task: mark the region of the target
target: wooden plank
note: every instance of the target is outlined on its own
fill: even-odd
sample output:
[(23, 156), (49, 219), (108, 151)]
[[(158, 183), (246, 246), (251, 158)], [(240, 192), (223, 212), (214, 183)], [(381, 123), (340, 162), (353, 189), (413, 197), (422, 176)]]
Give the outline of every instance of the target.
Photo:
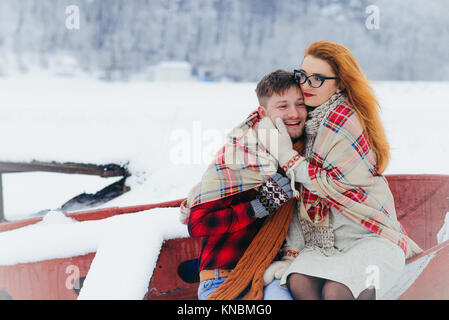
[[(101, 165), (77, 163), (68, 162), (66, 163), (33, 161), (28, 163), (22, 162), (4, 162), (0, 161), (0, 222), (6, 221), (4, 216), (3, 195), (3, 190), (1, 177), (3, 173), (33, 172), (38, 171), (71, 174), (77, 174), (94, 175), (105, 178), (122, 176), (124, 178), (120, 180), (124, 185), (124, 179), (130, 176), (129, 172), (124, 168), (118, 165), (114, 164)], [(118, 189), (117, 182), (99, 191), (98, 195), (92, 195), (90, 200), (93, 204), (96, 202), (101, 202), (100, 196), (105, 196), (105, 192), (112, 192), (117, 196), (130, 190), (124, 188)], [(76, 204), (76, 199), (72, 199), (72, 205)], [(78, 205), (82, 207), (82, 202)], [(111, 200), (109, 195), (108, 200)], [(80, 198), (83, 195), (79, 195)], [(90, 195), (84, 195), (86, 197)]]
[(127, 177), (130, 175), (126, 169), (118, 165), (114, 164), (100, 165), (76, 163), (69, 162), (65, 163), (51, 162), (42, 162), (34, 161), (29, 163), (15, 162), (0, 162), (0, 173), (28, 172), (35, 171), (41, 171), (74, 174), (79, 174), (96, 175), (102, 177), (113, 177), (120, 176)]
[(123, 178), (113, 183), (102, 189), (94, 194), (82, 193), (73, 198), (66, 202), (61, 206), (61, 211), (73, 211), (83, 209), (85, 208), (98, 206), (107, 202), (129, 191), (131, 189), (125, 185), (126, 177)]

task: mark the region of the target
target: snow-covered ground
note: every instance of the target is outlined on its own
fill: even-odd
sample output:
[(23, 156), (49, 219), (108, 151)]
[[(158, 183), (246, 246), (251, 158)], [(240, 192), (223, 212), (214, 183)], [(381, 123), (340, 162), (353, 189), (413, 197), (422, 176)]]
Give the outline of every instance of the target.
[[(37, 73), (32, 76), (17, 76), (0, 79), (0, 161), (65, 161), (100, 164), (114, 163), (126, 164), (132, 174), (128, 181), (132, 191), (102, 206), (116, 206), (137, 205), (185, 197), (191, 186), (196, 182), (218, 148), (223, 143), (227, 131), (245, 118), (258, 105), (255, 93), (255, 83), (147, 82), (110, 83), (84, 78), (59, 78)], [(448, 128), (447, 121), (449, 114), (449, 82), (381, 82), (373, 84), (383, 109), (382, 115), (392, 149), (392, 159), (386, 173), (428, 173), (449, 174), (449, 167), (445, 164), (449, 158)], [(40, 188), (24, 188), (24, 178), (14, 174), (4, 175), (6, 217), (10, 219), (45, 209), (55, 209), (81, 191), (93, 192), (110, 183), (103, 178), (89, 177), (75, 181), (73, 177), (40, 173), (30, 180), (40, 184)]]
[[(127, 181), (131, 191), (107, 203), (102, 207), (139, 205), (183, 198), (197, 181), (219, 147), (224, 141), (226, 133), (256, 108), (255, 83), (216, 83), (182, 82), (178, 83), (133, 81), (125, 83), (108, 83), (85, 78), (57, 78), (38, 73), (29, 76), (14, 76), (0, 79), (0, 161), (41, 161), (76, 162), (102, 164), (114, 163), (126, 165), (132, 175)], [(97, 255), (86, 279), (80, 298), (121, 298), (140, 299), (144, 293), (155, 262), (163, 239), (187, 236), (186, 228), (177, 221), (177, 209), (160, 209), (96, 221), (76, 222), (67, 219), (60, 213), (50, 212), (42, 223), (17, 230), (0, 234), (0, 264), (10, 264), (83, 254), (96, 251)], [(378, 82), (373, 85), (383, 109), (382, 116), (392, 148), (392, 159), (386, 174), (401, 173), (424, 173), (449, 174), (447, 163), (449, 151), (447, 119), (449, 115), (449, 83)], [(41, 174), (4, 174), (6, 218), (11, 219), (22, 217), (26, 212), (33, 213), (45, 209), (55, 209), (65, 201), (83, 191), (94, 192), (112, 181), (94, 177), (57, 177)], [(115, 268), (129, 271), (124, 279), (130, 285), (121, 291), (123, 295), (110, 296), (110, 292), (121, 292), (108, 289), (106, 271), (113, 276)], [(126, 253), (128, 264), (111, 266), (111, 256)]]
[[(254, 90), (256, 84), (212, 83), (157, 83), (145, 82), (123, 83), (107, 83), (88, 79), (50, 78), (35, 75), (31, 77), (0, 78), (0, 143), (1, 147), (0, 161), (66, 161), (101, 164), (113, 163), (126, 164), (133, 176), (127, 180), (133, 190), (107, 205), (130, 205), (156, 202), (184, 197), (189, 189), (198, 179), (214, 153), (224, 141), (226, 132), (238, 122), (243, 120), (257, 105)], [(22, 192), (5, 195), (7, 219), (14, 219), (15, 215), (25, 213), (20, 207), (27, 195)], [(41, 192), (54, 194), (54, 200), (62, 197), (57, 189), (62, 189), (61, 184), (54, 188), (50, 185), (42, 185)], [(17, 188), (18, 180), (5, 178), (4, 189)], [(36, 211), (56, 208), (55, 202), (43, 207), (36, 206)], [(8, 187), (9, 179), (13, 185)], [(64, 196), (60, 201), (69, 199)]]

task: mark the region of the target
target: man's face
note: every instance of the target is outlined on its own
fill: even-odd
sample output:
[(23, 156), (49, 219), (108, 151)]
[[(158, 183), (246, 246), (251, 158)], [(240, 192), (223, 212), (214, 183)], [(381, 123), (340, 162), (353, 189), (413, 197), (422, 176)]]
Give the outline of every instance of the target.
[(303, 94), (298, 86), (292, 86), (281, 95), (275, 94), (268, 99), (265, 107), (259, 107), (259, 114), (263, 117), (268, 116), (275, 124), (275, 119), (279, 117), (283, 120), (289, 134), (292, 139), (298, 138), (302, 135), (304, 128), (307, 115), (307, 110), (304, 104)]

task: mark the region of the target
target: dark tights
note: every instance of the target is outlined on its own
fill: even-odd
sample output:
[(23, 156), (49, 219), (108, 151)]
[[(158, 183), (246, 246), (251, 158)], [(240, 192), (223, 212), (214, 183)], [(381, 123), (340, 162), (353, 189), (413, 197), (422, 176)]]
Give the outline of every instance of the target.
[[(349, 288), (341, 283), (333, 281), (301, 274), (293, 273), (287, 278), (287, 284), (290, 292), (294, 299), (299, 300), (353, 300), (355, 299)], [(361, 292), (357, 299), (358, 300), (375, 300), (375, 288), (368, 288)]]

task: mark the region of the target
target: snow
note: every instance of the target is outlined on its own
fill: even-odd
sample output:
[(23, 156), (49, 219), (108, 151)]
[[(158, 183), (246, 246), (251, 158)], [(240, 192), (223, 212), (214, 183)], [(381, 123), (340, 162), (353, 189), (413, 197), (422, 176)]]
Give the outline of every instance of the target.
[(187, 228), (178, 222), (179, 208), (165, 208), (163, 209), (156, 209), (146, 212), (122, 216), (116, 219), (100, 242), (97, 252), (83, 286), (79, 299), (142, 299), (147, 291), (148, 287), (163, 241), (168, 239), (188, 237)]
[(189, 81), (193, 79), (192, 74), (191, 66), (188, 62), (182, 61), (163, 61), (158, 64), (148, 68), (149, 79), (155, 81), (170, 81), (168, 82), (177, 81)]
[(13, 230), (0, 233), (0, 265), (13, 265), (19, 263), (83, 255), (92, 252), (96, 254), (82, 288), (79, 299), (142, 299), (148, 289), (148, 284), (151, 278), (163, 241), (168, 239), (188, 237), (187, 227), (179, 223), (178, 216), (179, 212), (178, 208), (157, 208), (136, 213), (120, 215), (101, 220), (79, 222), (67, 217), (63, 213), (54, 211), (47, 213), (42, 221), (36, 224)]
[(414, 282), (418, 278), (421, 273), (427, 266), (430, 261), (436, 256), (436, 252), (424, 256), (417, 260), (405, 265), (404, 269), (396, 284), (387, 292), (379, 299), (383, 300), (395, 300), (399, 298)]
[[(68, 200), (77, 195), (82, 193), (93, 194), (121, 178), (116, 177), (112, 178), (101, 178), (96, 176), (73, 174), (62, 174), (50, 172), (29, 172), (25, 173), (3, 174), (3, 185), (4, 209), (7, 214), (6, 218), (10, 220), (19, 220), (40, 215), (50, 209), (55, 209), (60, 207)], [(22, 196), (28, 201), (21, 201)], [(43, 181), (45, 181), (44, 187), (41, 186)]]
[[(38, 74), (26, 77), (0, 78), (0, 86), (3, 92), (0, 98), (0, 144), (2, 148), (0, 161), (40, 161), (75, 162), (101, 164), (115, 163), (126, 166), (133, 176), (126, 181), (133, 191), (105, 205), (110, 206), (137, 205), (185, 197), (190, 188), (199, 178), (213, 155), (225, 139), (226, 132), (247, 116), (258, 105), (254, 92), (255, 84), (215, 83), (157, 83), (149, 82), (109, 83), (79, 78), (56, 78)], [(20, 206), (26, 195), (18, 193), (10, 202)], [(7, 218), (13, 220), (16, 213), (12, 207), (6, 214)], [(183, 157), (180, 164), (179, 152), (190, 152), (190, 156)], [(57, 209), (53, 207), (37, 207), (36, 211), (44, 209)], [(195, 154), (199, 149), (200, 158)]]
[(68, 225), (72, 225), (72, 224), (77, 222), (78, 221), (69, 217), (68, 217), (61, 212), (57, 211), (49, 211), (43, 218), (39, 223), (35, 224), (35, 226), (38, 225), (64, 225), (64, 224)]
[[(147, 82), (136, 80), (125, 83), (102, 82), (86, 78), (59, 78), (36, 72), (27, 76), (16, 75), (0, 79), (0, 144), (1, 148), (0, 161), (49, 161), (103, 164), (114, 163), (126, 166), (132, 176), (126, 180), (131, 191), (101, 206), (106, 207), (139, 205), (184, 198), (190, 189), (199, 179), (215, 153), (224, 141), (226, 133), (256, 108), (255, 83)], [(40, 223), (0, 234), (0, 266), (74, 256), (97, 252), (80, 294), (79, 299), (141, 299), (147, 289), (163, 240), (188, 236), (186, 227), (178, 222), (178, 208), (167, 208), (117, 216), (98, 221), (75, 222), (56, 210), (49, 212)], [(373, 84), (383, 110), (382, 117), (392, 149), (392, 158), (386, 174), (401, 173), (424, 173), (449, 174), (449, 169), (445, 164), (449, 158), (448, 129), (446, 122), (449, 112), (449, 82), (377, 82)], [(34, 177), (40, 183), (29, 191), (23, 192), (24, 180), (11, 178), (4, 175), (6, 213), (7, 219), (22, 218), (28, 210), (57, 209), (71, 194), (76, 195), (84, 190), (98, 190), (109, 183), (98, 178), (74, 182), (48, 179), (42, 176)], [(43, 203), (32, 197), (32, 193), (50, 195), (48, 202)], [(410, 275), (421, 271), (409, 267)], [(76, 188), (66, 190), (72, 183)]]
[(444, 221), (444, 223), (437, 235), (437, 243), (439, 244), (444, 242), (445, 241), (449, 240), (449, 212), (447, 212)]

